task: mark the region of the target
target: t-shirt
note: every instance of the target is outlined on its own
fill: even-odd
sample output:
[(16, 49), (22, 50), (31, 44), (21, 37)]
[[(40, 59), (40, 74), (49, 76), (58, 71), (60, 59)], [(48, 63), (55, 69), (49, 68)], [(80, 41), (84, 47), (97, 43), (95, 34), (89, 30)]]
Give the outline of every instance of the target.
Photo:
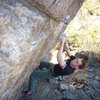
[(75, 59), (75, 56), (70, 56), (70, 59), (66, 60), (65, 61), (65, 66), (63, 68), (59, 66), (61, 65), (57, 64), (54, 66), (54, 68), (53, 72), (56, 77), (61, 75), (65, 76), (63, 75), (68, 75), (72, 74), (75, 70), (75, 68), (72, 68), (70, 65), (71, 60)]

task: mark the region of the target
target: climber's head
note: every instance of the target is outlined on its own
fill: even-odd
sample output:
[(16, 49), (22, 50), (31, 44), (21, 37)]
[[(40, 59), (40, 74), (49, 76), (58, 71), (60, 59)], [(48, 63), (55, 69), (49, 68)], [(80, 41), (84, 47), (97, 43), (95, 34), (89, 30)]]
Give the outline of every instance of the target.
[(74, 68), (83, 69), (86, 65), (86, 63), (84, 59), (80, 58), (75, 58), (77, 59), (73, 59), (70, 63), (70, 65), (74, 67)]

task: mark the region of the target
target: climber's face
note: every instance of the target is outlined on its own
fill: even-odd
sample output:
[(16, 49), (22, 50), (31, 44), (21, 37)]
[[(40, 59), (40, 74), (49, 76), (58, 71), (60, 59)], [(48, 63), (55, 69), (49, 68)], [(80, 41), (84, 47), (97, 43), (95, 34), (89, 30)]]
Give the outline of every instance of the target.
[(79, 68), (79, 67), (82, 63), (82, 59), (81, 58), (77, 58), (73, 60), (70, 62), (70, 65), (74, 67), (75, 68)]

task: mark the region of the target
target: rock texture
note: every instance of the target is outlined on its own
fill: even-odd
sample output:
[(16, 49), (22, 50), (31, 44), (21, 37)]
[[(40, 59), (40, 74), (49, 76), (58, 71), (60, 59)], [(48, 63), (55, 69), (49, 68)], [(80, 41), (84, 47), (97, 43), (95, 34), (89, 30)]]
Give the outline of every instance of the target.
[(24, 82), (29, 76), (31, 74), (32, 70), (34, 70), (44, 56), (57, 44), (57, 40), (59, 37), (60, 33), (62, 33), (66, 27), (69, 22), (70, 22), (77, 12), (81, 5), (83, 0), (24, 0), (0, 0), (0, 100), (15, 100), (17, 94), (21, 89), (21, 87)]
[(76, 13), (81, 5), (82, 5), (83, 0), (25, 0), (28, 2), (32, 5), (36, 7), (46, 14), (50, 17), (57, 21), (62, 21), (67, 24), (68, 24), (71, 19), (76, 15)]

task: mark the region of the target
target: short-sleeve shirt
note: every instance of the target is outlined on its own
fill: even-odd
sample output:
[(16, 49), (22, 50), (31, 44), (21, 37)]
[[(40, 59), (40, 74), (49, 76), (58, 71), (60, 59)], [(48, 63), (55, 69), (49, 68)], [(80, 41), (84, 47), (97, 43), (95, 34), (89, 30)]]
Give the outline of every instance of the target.
[(56, 77), (61, 75), (65, 76), (63, 75), (68, 75), (72, 74), (75, 70), (75, 68), (72, 68), (70, 65), (71, 60), (75, 59), (77, 57), (73, 56), (70, 56), (70, 59), (66, 60), (65, 61), (65, 66), (63, 68), (58, 64), (55, 65), (54, 68), (53, 72)]

